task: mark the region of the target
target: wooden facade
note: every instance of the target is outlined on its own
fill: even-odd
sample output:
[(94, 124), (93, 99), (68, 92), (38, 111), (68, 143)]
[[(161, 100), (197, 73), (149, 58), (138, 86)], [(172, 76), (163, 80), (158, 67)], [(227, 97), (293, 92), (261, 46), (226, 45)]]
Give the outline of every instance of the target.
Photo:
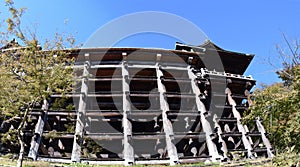
[[(254, 56), (224, 50), (210, 42), (208, 42), (200, 46), (190, 46), (178, 43), (175, 50), (146, 49), (132, 48), (101, 48), (74, 50), (70, 55), (77, 58), (75, 65), (77, 83), (74, 87), (74, 91), (64, 96), (60, 95), (53, 95), (49, 103), (45, 101), (41, 108), (32, 112), (30, 116), (32, 123), (27, 129), (27, 142), (28, 157), (37, 160), (43, 160), (65, 162), (88, 162), (92, 164), (151, 164), (168, 163), (172, 165), (179, 163), (205, 161), (226, 161), (237, 157), (254, 158), (261, 156), (273, 157), (273, 150), (267, 138), (267, 134), (259, 120), (254, 120), (252, 125), (242, 125), (241, 120), (245, 111), (251, 103), (249, 99), (250, 91), (255, 84), (255, 80), (250, 76), (242, 76)], [(224, 67), (208, 67), (203, 60), (216, 53)], [(65, 107), (57, 108), (50, 103), (60, 98), (66, 98)], [(69, 109), (67, 105), (74, 105), (74, 109)]]

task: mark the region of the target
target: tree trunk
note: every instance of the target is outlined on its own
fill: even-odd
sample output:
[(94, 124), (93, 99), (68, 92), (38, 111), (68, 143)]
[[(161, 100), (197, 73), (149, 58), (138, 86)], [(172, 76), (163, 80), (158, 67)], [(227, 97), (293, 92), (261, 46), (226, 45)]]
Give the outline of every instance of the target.
[(17, 167), (22, 167), (23, 158), (24, 150), (24, 143), (22, 139), (23, 134), (20, 134), (18, 131), (18, 138), (20, 145), (20, 150), (18, 159), (17, 163)]
[(17, 163), (17, 167), (22, 167), (23, 158), (24, 156), (24, 152), (25, 148), (24, 147), (23, 134), (22, 129), (23, 131), (23, 127), (27, 121), (27, 118), (30, 108), (29, 104), (25, 111), (23, 118), (17, 130), (18, 135), (18, 139), (20, 146), (19, 156), (18, 159)]

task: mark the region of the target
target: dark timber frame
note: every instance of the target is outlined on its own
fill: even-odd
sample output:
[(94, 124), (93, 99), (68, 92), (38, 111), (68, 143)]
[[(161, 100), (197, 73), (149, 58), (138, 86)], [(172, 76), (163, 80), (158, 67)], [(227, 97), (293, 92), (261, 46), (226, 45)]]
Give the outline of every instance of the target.
[[(255, 120), (251, 125), (242, 125), (241, 120), (245, 110), (251, 105), (250, 92), (255, 83), (251, 76), (247, 77), (242, 75), (255, 55), (226, 51), (209, 41), (201, 46), (193, 46), (176, 43), (176, 50), (143, 49), (133, 48), (112, 48), (108, 49), (102, 48), (75, 50), (71, 52), (71, 57), (78, 58), (73, 69), (78, 69), (78, 82), (75, 93), (64, 95), (53, 95), (52, 99), (69, 97), (66, 103), (75, 105), (77, 109), (67, 111), (66, 108), (56, 109), (51, 108), (52, 104), (45, 100), (42, 108), (31, 113), (30, 117), (35, 124), (35, 128), (31, 135), (26, 136), (31, 140), (28, 157), (37, 160), (45, 160), (55, 162), (88, 162), (92, 164), (167, 164), (174, 165), (180, 163), (187, 163), (207, 160), (214, 161), (224, 161), (239, 157), (250, 158), (255, 158), (260, 156), (273, 157), (273, 149), (267, 138), (267, 134), (259, 119)], [(224, 72), (217, 69), (207, 69), (201, 59), (209, 55), (214, 48), (217, 52), (224, 66)], [(214, 82), (218, 84), (220, 80), (224, 81), (226, 87), (217, 86), (218, 90), (212, 91), (210, 84)], [(153, 148), (154, 153), (146, 152), (137, 146), (141, 143)], [(118, 149), (114, 151), (104, 148), (110, 144), (115, 144)], [(219, 98), (225, 102), (220, 104), (213, 100)], [(114, 128), (116, 132), (107, 132), (109, 126)], [(67, 130), (67, 126), (75, 127), (73, 131)], [(99, 132), (92, 128), (94, 126), (99, 127)], [(55, 132), (56, 136), (51, 136), (51, 132)], [(221, 110), (221, 115), (215, 114)], [(98, 144), (93, 145), (96, 140)]]

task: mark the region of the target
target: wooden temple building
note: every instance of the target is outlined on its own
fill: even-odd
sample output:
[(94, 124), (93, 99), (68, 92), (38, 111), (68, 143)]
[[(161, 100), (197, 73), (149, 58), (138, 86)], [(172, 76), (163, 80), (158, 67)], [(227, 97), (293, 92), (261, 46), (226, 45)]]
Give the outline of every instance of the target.
[[(245, 111), (251, 103), (250, 92), (256, 82), (252, 77), (243, 75), (254, 55), (239, 53), (225, 50), (208, 41), (200, 46), (193, 46), (177, 43), (174, 50), (130, 48), (90, 48), (71, 51), (71, 56), (76, 57), (75, 69), (78, 83), (74, 87), (74, 92), (64, 96), (58, 94), (53, 96), (49, 103), (45, 101), (42, 107), (34, 110), (30, 116), (31, 122), (25, 130), (27, 156), (35, 160), (43, 160), (55, 162), (88, 162), (92, 164), (171, 164), (205, 161), (229, 161), (235, 158), (273, 157), (273, 149), (267, 138), (267, 134), (259, 119), (253, 120), (253, 124), (245, 125), (241, 123)], [(60, 98), (66, 98), (64, 107), (58, 108), (50, 103)], [(219, 64), (212, 59), (213, 54), (218, 57)]]

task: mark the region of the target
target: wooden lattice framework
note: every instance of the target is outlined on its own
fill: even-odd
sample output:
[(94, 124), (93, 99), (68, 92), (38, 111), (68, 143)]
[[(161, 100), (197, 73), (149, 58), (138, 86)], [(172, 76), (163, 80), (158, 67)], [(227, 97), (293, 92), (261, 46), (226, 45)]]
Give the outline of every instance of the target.
[[(66, 104), (75, 104), (76, 109), (68, 111), (64, 108), (53, 110), (48, 102), (44, 102), (43, 107), (32, 112), (30, 116), (35, 128), (27, 136), (31, 141), (28, 145), (28, 157), (37, 160), (43, 160), (65, 162), (86, 162), (100, 164), (110, 163), (126, 165), (144, 163), (148, 164), (163, 163), (173, 164), (206, 160), (216, 161), (229, 160), (238, 156), (242, 156), (246, 158), (255, 158), (260, 156), (273, 157), (272, 147), (267, 139), (267, 135), (259, 119), (249, 126), (241, 124), (241, 120), (244, 112), (251, 103), (249, 99), (250, 91), (255, 84), (254, 79), (242, 75), (254, 56), (224, 50), (212, 43), (208, 42), (201, 46), (190, 46), (178, 43), (175, 50), (144, 49), (126, 48), (103, 48), (74, 50), (70, 55), (77, 58), (74, 68), (77, 69), (78, 83), (73, 93), (68, 94)], [(220, 69), (208, 69), (201, 60), (214, 52), (219, 54), (224, 71), (217, 71)], [(52, 101), (58, 98), (63, 98), (62, 95), (52, 95)], [(110, 150), (108, 145), (114, 145), (116, 149)], [(218, 89), (212, 90), (212, 82)], [(154, 150), (142, 149), (141, 145)], [(73, 130), (67, 130), (69, 126), (73, 126)], [(55, 131), (56, 136), (48, 136)], [(91, 143), (95, 143), (91, 148)]]

